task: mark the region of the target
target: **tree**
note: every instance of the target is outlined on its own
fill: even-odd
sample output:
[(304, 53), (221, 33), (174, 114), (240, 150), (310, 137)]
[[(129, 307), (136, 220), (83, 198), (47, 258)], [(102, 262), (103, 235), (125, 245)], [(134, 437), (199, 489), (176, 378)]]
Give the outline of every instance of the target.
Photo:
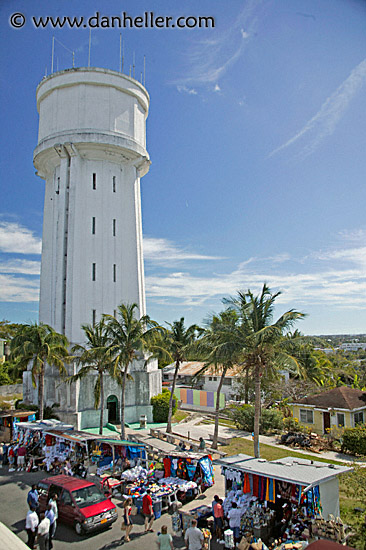
[(26, 368), (31, 362), (32, 381), (34, 386), (38, 385), (38, 397), (39, 419), (43, 421), (44, 401), (44, 386), (45, 368), (46, 364), (56, 367), (59, 371), (60, 375), (66, 374), (65, 362), (70, 360), (68, 349), (69, 344), (66, 336), (58, 333), (49, 325), (41, 323), (36, 324), (25, 325), (20, 328), (12, 339), (10, 347), (12, 358), (17, 359), (19, 368)]
[(178, 321), (171, 323), (167, 323), (169, 328), (163, 331), (150, 341), (150, 348), (156, 353), (167, 356), (169, 360), (175, 363), (175, 367), (172, 385), (170, 392), (168, 418), (166, 432), (171, 434), (172, 430), (173, 404), (175, 387), (180, 365), (183, 361), (187, 359), (190, 352), (191, 352), (199, 330), (196, 325), (192, 325), (186, 328), (184, 324), (184, 319), (183, 317)]
[(218, 315), (213, 315), (207, 324), (203, 334), (197, 343), (197, 348), (205, 362), (204, 366), (196, 375), (200, 375), (208, 369), (213, 367), (214, 371), (221, 374), (216, 394), (215, 421), (212, 448), (217, 449), (218, 440), (220, 396), (225, 376), (228, 370), (233, 367), (238, 357), (238, 347), (235, 340), (231, 337), (238, 320), (236, 312), (228, 309), (222, 312)]
[(110, 356), (113, 360), (113, 375), (121, 386), (120, 418), (121, 422), (121, 439), (125, 440), (125, 393), (129, 367), (135, 359), (143, 359), (143, 352), (148, 349), (148, 340), (152, 333), (161, 329), (157, 323), (153, 321), (146, 315), (139, 318), (135, 318), (135, 311), (139, 308), (135, 302), (134, 304), (122, 304), (118, 307), (116, 317), (109, 315), (105, 315), (104, 318), (107, 324), (107, 330), (110, 341)]
[(260, 457), (259, 440), (259, 431), (261, 408), (261, 378), (265, 372), (286, 368), (299, 371), (299, 361), (287, 351), (288, 341), (285, 337), (286, 332), (291, 328), (296, 321), (304, 317), (304, 314), (291, 309), (282, 315), (276, 322), (272, 323), (275, 299), (282, 293), (278, 292), (273, 294), (265, 283), (260, 294), (256, 296), (249, 290), (245, 293), (239, 291), (236, 298), (225, 300), (237, 314), (238, 322), (230, 337), (241, 350), (242, 361), (246, 368), (251, 369), (254, 375), (255, 395), (254, 440), (255, 457)]
[(78, 373), (68, 378), (68, 382), (72, 383), (82, 379), (88, 375), (94, 370), (97, 374), (94, 390), (94, 406), (96, 410), (100, 406), (100, 413), (99, 434), (102, 435), (104, 422), (103, 420), (104, 406), (104, 374), (113, 374), (112, 366), (112, 362), (109, 345), (110, 341), (108, 334), (106, 321), (103, 317), (98, 324), (93, 326), (87, 324), (82, 326), (86, 339), (86, 346), (76, 345), (72, 348), (72, 353), (77, 354), (74, 358), (81, 367)]

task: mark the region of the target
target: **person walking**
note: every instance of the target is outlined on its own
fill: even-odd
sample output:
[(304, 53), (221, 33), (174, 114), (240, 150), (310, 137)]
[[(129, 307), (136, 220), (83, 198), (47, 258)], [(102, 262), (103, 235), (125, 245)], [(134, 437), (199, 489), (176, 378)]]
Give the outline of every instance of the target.
[(37, 489), (37, 485), (33, 484), (31, 489), (28, 493), (27, 497), (27, 501), (29, 508), (32, 508), (36, 510), (37, 514), (39, 513), (39, 495)]
[(163, 525), (161, 529), (161, 533), (158, 534), (158, 538), (157, 542), (158, 544), (159, 550), (174, 550), (173, 541), (172, 537), (167, 531), (168, 529), (166, 525)]
[(229, 525), (233, 532), (234, 536), (234, 542), (237, 543), (240, 541), (240, 533), (241, 517), (242, 513), (238, 507), (236, 502), (232, 502), (232, 507), (229, 511), (227, 516), (229, 520)]
[(53, 547), (52, 538), (53, 538), (52, 534), (53, 526), (55, 522), (55, 517), (54, 513), (50, 504), (49, 503), (47, 509), (45, 513), (45, 517), (49, 519), (50, 523), (49, 533), (48, 542), (48, 550), (51, 550)]
[(142, 508), (143, 514), (145, 517), (145, 533), (148, 531), (153, 532), (152, 526), (154, 521), (153, 502), (152, 504), (151, 492), (148, 488), (142, 500)]
[(51, 496), (48, 503), (51, 507), (52, 511), (54, 515), (54, 519), (53, 524), (51, 521), (50, 536), (50, 549), (53, 547), (52, 540), (54, 538), (57, 526), (58, 514), (58, 504), (57, 506), (58, 496), (56, 492), (55, 494)]
[(129, 536), (131, 531), (132, 531), (133, 526), (132, 517), (131, 519), (132, 505), (132, 498), (127, 498), (124, 504), (123, 521), (125, 532), (125, 533), (124, 541), (127, 542), (131, 541)]
[(26, 447), (25, 445), (21, 445), (18, 447), (17, 456), (17, 465), (18, 471), (22, 471), (25, 470)]
[(31, 508), (28, 512), (26, 518), (25, 527), (28, 537), (27, 543), (26, 543), (29, 548), (33, 549), (37, 532), (37, 530), (39, 522), (38, 516), (35, 509)]
[(37, 541), (39, 545), (39, 549), (42, 550), (48, 550), (49, 535), (50, 527), (50, 519), (46, 517), (45, 518), (45, 513), (41, 513), (40, 516), (40, 520), (41, 520), (38, 526), (38, 534)]
[(218, 498), (215, 502), (214, 507), (213, 505), (214, 511), (213, 513), (214, 517), (214, 521), (216, 528), (216, 535), (218, 540), (221, 541), (223, 538), (224, 516), (223, 503), (222, 499)]
[(197, 527), (197, 520), (193, 518), (191, 522), (191, 526), (186, 531), (185, 536), (186, 550), (201, 550), (203, 546), (204, 538), (202, 531)]

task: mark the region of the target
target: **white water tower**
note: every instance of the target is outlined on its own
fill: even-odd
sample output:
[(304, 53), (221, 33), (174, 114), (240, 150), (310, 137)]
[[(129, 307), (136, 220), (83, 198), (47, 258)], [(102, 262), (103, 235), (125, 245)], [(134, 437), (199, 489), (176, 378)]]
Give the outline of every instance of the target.
[[(140, 316), (145, 314), (145, 296), (142, 240), (140, 178), (148, 172), (150, 162), (146, 147), (146, 121), (149, 105), (149, 94), (138, 81), (119, 72), (97, 68), (77, 68), (55, 73), (43, 79), (37, 89), (37, 107), (39, 114), (38, 144), (34, 153), (34, 164), (40, 177), (46, 181), (45, 193), (41, 272), (39, 321), (50, 325), (58, 332), (65, 334), (72, 344), (83, 343), (82, 324), (98, 322), (103, 313), (113, 314), (121, 303), (138, 303)], [(82, 387), (60, 387), (56, 377), (51, 370), (46, 378), (45, 397), (47, 403), (61, 402), (62, 417), (72, 421), (71, 415), (77, 415), (77, 426), (82, 427), (89, 423), (93, 412), (93, 380), (83, 382)], [(136, 419), (147, 410), (151, 396), (161, 391), (161, 379), (155, 363), (146, 366), (134, 365), (134, 383), (126, 392), (127, 399), (126, 420)], [(110, 380), (107, 392), (120, 393)]]

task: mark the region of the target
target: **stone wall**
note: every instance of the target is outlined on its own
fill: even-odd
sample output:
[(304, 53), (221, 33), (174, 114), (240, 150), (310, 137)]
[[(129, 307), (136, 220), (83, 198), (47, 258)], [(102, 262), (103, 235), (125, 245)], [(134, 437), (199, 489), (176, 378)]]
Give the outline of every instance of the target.
[(23, 384), (11, 384), (13, 385), (8, 385), (0, 386), (0, 396), (6, 396), (14, 394), (22, 394), (23, 392)]

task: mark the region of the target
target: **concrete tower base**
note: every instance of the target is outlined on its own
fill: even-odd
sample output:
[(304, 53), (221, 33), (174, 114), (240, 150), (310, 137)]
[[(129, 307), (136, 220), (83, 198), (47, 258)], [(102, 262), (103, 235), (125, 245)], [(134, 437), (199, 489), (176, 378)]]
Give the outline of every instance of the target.
[[(100, 414), (100, 409), (96, 410), (90, 406), (94, 403), (94, 388), (96, 380), (96, 375), (90, 374), (82, 380), (70, 385), (64, 382), (55, 370), (47, 366), (45, 380), (45, 406), (51, 406), (55, 403), (59, 403), (60, 407), (55, 411), (62, 421), (72, 424), (78, 430), (99, 426)], [(146, 364), (144, 360), (134, 363), (130, 372), (133, 379), (127, 381), (125, 396), (125, 419), (126, 423), (138, 422), (142, 414), (147, 416), (148, 422), (152, 422), (152, 407), (150, 403), (150, 397), (161, 392), (161, 372), (158, 368), (157, 360), (151, 360)], [(104, 398), (105, 402), (104, 417), (104, 425), (108, 422), (115, 423), (120, 423), (120, 411), (121, 389), (111, 377), (104, 376)], [(31, 371), (26, 371), (23, 375), (23, 401), (37, 404), (38, 396), (38, 390), (32, 386)], [(73, 368), (69, 366), (69, 373), (71, 376)]]

